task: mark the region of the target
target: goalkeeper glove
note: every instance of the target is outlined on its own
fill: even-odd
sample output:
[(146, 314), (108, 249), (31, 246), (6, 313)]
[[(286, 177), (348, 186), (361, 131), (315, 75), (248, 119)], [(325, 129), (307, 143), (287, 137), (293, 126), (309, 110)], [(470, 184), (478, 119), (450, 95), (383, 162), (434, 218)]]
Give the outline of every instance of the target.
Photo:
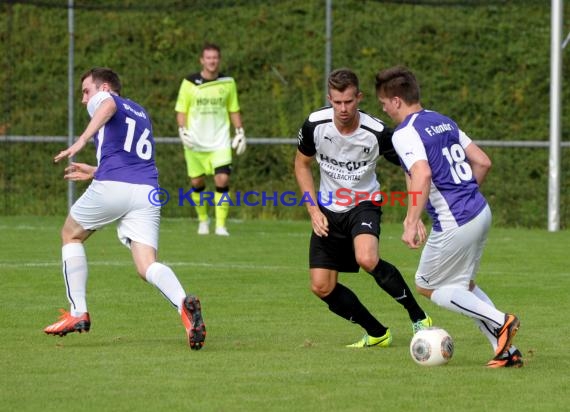
[(179, 136), (184, 146), (189, 149), (192, 149), (194, 144), (193, 140), (188, 130), (184, 127), (179, 127)]
[(236, 150), (236, 155), (240, 155), (244, 153), (246, 148), (246, 138), (244, 133), (244, 129), (241, 127), (235, 129), (235, 135), (232, 142), (232, 148)]

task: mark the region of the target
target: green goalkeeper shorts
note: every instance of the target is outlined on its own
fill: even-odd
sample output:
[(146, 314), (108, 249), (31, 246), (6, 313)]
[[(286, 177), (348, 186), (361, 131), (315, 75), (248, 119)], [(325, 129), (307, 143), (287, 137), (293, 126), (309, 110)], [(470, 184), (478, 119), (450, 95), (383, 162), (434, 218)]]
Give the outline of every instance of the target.
[(194, 178), (205, 175), (214, 175), (215, 169), (232, 164), (232, 152), (230, 147), (214, 151), (208, 152), (198, 152), (185, 148), (184, 149), (184, 153), (187, 166), (187, 173), (190, 178)]

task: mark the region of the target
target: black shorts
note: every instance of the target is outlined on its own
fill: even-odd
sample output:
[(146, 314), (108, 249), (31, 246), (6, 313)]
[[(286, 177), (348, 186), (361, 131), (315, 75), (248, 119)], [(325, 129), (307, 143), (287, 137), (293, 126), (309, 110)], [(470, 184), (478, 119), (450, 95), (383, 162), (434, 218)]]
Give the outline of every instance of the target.
[(309, 262), (310, 268), (318, 268), (331, 269), (340, 272), (359, 272), (359, 266), (356, 261), (353, 238), (360, 234), (371, 234), (378, 238), (380, 234), (380, 220), (382, 212), (380, 206), (375, 205), (371, 202), (363, 202), (354, 208), (344, 213), (333, 212), (319, 205), (320, 209), (328, 219), (329, 232), (327, 237), (318, 237), (313, 230), (310, 241)]

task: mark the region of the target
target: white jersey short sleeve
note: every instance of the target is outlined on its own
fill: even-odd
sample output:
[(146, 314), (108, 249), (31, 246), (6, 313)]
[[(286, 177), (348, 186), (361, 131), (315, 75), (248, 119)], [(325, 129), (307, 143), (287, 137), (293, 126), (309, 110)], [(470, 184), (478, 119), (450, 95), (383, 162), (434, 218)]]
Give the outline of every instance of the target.
[(94, 114), (104, 100), (111, 97), (111, 95), (109, 92), (101, 91), (91, 97), (88, 102), (87, 106), (87, 110), (91, 118)]

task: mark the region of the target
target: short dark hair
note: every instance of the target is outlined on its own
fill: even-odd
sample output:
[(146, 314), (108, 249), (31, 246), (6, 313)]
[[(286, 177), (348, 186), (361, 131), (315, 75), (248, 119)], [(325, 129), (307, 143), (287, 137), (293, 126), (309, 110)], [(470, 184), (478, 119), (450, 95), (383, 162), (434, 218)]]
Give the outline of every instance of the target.
[(203, 45), (201, 53), (203, 55), (206, 50), (216, 50), (221, 57), (221, 49), (217, 44), (209, 42), (207, 42)]
[(328, 86), (329, 90), (337, 90), (343, 93), (348, 87), (353, 86), (355, 87), (357, 92), (359, 92), (359, 80), (356, 74), (352, 70), (345, 68), (341, 68), (335, 70), (331, 72), (328, 78)]
[(376, 92), (379, 96), (391, 98), (392, 97), (398, 97), (408, 104), (420, 103), (420, 87), (414, 74), (407, 68), (403, 66), (395, 66), (376, 73), (375, 80)]
[(81, 82), (83, 82), (87, 77), (91, 76), (93, 80), (98, 88), (102, 83), (108, 83), (112, 91), (120, 95), (121, 87), (121, 83), (118, 74), (109, 68), (103, 67), (94, 67), (85, 72), (81, 77)]

